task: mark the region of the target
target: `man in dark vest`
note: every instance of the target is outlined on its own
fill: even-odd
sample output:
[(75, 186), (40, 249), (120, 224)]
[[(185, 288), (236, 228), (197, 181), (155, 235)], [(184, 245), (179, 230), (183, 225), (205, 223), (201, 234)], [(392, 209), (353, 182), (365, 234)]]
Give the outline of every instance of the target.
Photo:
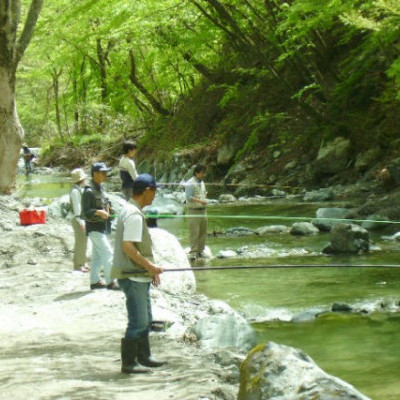
[[(111, 246), (108, 237), (111, 233), (111, 204), (106, 195), (103, 188), (103, 184), (107, 177), (107, 173), (112, 169), (107, 167), (105, 163), (101, 162), (97, 162), (92, 165), (91, 172), (92, 178), (89, 185), (84, 187), (82, 195), (82, 217), (85, 221), (86, 227), (86, 233), (91, 241), (92, 245), (92, 262), (90, 274), (90, 289), (118, 289), (118, 285), (110, 278), (111, 265), (113, 254)], [(100, 278), (100, 270), (103, 266), (104, 271), (105, 283)]]
[(121, 372), (126, 373), (137, 373), (150, 372), (152, 367), (163, 366), (165, 362), (155, 360), (151, 357), (149, 335), (152, 319), (150, 295), (150, 284), (157, 286), (160, 282), (159, 275), (163, 272), (162, 268), (155, 265), (153, 261), (152, 242), (142, 209), (152, 203), (155, 196), (157, 185), (153, 177), (148, 174), (140, 174), (132, 184), (132, 197), (122, 209), (118, 218), (116, 230), (113, 266), (111, 273), (112, 278), (117, 278), (119, 286), (125, 292), (128, 317), (128, 324), (125, 335), (121, 342), (121, 355), (122, 361)]

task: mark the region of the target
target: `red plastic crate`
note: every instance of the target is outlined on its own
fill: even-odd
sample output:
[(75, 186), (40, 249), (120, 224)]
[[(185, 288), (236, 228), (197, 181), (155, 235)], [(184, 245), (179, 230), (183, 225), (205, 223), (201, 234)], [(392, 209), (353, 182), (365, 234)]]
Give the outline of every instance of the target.
[(21, 225), (41, 224), (45, 224), (46, 222), (46, 211), (44, 210), (28, 209), (23, 209), (19, 211), (20, 221)]

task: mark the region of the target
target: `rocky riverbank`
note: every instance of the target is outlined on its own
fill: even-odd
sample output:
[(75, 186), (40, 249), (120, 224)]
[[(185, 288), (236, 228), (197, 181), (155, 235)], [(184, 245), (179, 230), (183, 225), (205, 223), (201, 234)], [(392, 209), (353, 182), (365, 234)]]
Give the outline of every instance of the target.
[[(45, 225), (20, 226), (17, 211), (23, 205), (14, 197), (2, 197), (0, 212), (0, 227), (3, 238), (0, 245), (0, 288), (2, 299), (0, 310), (2, 321), (0, 328), (2, 363), (0, 378), (2, 384), (1, 399), (47, 399), (54, 398), (77, 399), (109, 399), (136, 398), (141, 400), (168, 399), (235, 399), (240, 364), (245, 352), (226, 355), (227, 349), (219, 352), (205, 350), (204, 346), (200, 348), (195, 335), (186, 331), (189, 326), (196, 326), (196, 322), (205, 316), (236, 315), (229, 307), (195, 294), (195, 280), (189, 275), (175, 283), (166, 281), (163, 288), (153, 290), (154, 317), (167, 323), (168, 330), (152, 334), (153, 353), (169, 361), (167, 366), (147, 376), (127, 376), (120, 373), (119, 346), (126, 324), (126, 314), (123, 293), (114, 291), (89, 291), (89, 275), (80, 272), (72, 271), (71, 252), (73, 241), (72, 231), (66, 221), (50, 218)], [(217, 363), (218, 358), (224, 362)]]
[[(71, 253), (73, 241), (72, 230), (67, 221), (50, 213), (46, 224), (23, 226), (19, 224), (18, 210), (23, 206), (17, 197), (3, 196), (0, 207), (0, 228), (4, 238), (0, 245), (0, 289), (3, 301), (0, 307), (2, 322), (0, 328), (2, 363), (0, 378), (2, 385), (1, 399), (23, 399), (28, 396), (33, 399), (63, 398), (68, 399), (125, 399), (129, 397), (141, 400), (167, 399), (188, 400), (232, 400), (237, 398), (241, 381), (241, 399), (248, 399), (245, 387), (251, 387), (251, 393), (255, 390), (252, 382), (240, 377), (240, 367), (248, 352), (256, 343), (255, 335), (246, 319), (224, 303), (196, 294), (196, 281), (192, 272), (163, 274), (163, 285), (152, 291), (154, 318), (162, 322), (160, 331), (152, 333), (151, 340), (154, 354), (170, 363), (149, 375), (127, 376), (120, 373), (119, 344), (126, 325), (126, 316), (123, 293), (114, 291), (90, 291), (88, 275), (72, 270)], [(166, 268), (177, 265), (189, 267), (184, 251), (174, 236), (163, 230), (157, 228), (151, 232), (154, 239), (156, 261)], [(306, 374), (299, 380), (293, 375), (290, 384), (285, 385), (286, 377), (278, 377), (276, 385), (269, 382), (269, 393), (280, 392), (282, 399), (296, 398), (294, 393), (301, 388), (309, 370), (318, 371), (318, 367), (307, 356), (299, 356)], [(331, 393), (328, 386), (324, 389), (327, 375), (321, 372), (315, 373), (317, 383), (308, 381), (307, 385), (319, 385), (318, 393)], [(342, 382), (330, 379), (341, 394), (350, 393), (360, 399), (364, 397)], [(287, 362), (297, 370), (290, 354), (300, 354), (293, 350), (283, 350), (288, 356)], [(280, 346), (268, 345), (277, 350), (278, 360), (282, 351)], [(310, 390), (304, 399), (312, 398), (314, 391)], [(260, 356), (256, 357), (256, 366), (260, 361)]]

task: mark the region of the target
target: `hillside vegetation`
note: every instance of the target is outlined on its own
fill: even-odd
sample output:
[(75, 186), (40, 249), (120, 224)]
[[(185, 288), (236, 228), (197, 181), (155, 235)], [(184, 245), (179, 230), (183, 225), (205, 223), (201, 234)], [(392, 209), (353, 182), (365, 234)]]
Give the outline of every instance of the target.
[(44, 146), (47, 150), (43, 161), (49, 164), (62, 163), (70, 168), (100, 157), (112, 162), (118, 158), (121, 141), (129, 137), (140, 141), (139, 162), (145, 158), (149, 167), (153, 160), (166, 160), (184, 154), (189, 164), (199, 161), (210, 163), (215, 179), (226, 179), (241, 167), (260, 181), (273, 183), (276, 177), (285, 173), (288, 163), (295, 162), (298, 173), (283, 181), (288, 184), (319, 183), (327, 177), (303, 172), (315, 158), (320, 147), (338, 136), (350, 140), (351, 150), (346, 170), (340, 177), (339, 182), (350, 182), (360, 178), (359, 172), (353, 168), (358, 156), (371, 149), (376, 150), (366, 171), (385, 164), (398, 156), (400, 56), (400, 3), (395, 0), (296, 0), (284, 2), (275, 0), (174, 0), (132, 2), (127, 0), (82, 0), (73, 4), (65, 0), (55, 0), (48, 3), (42, 12), (35, 38), (19, 71), (19, 112), (30, 145)]

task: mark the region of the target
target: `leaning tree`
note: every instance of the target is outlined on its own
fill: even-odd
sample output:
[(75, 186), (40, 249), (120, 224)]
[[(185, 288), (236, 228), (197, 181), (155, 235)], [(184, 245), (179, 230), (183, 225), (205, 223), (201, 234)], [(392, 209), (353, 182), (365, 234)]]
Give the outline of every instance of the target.
[(32, 0), (23, 25), (20, 30), (21, 18), (24, 13), (22, 8), (25, 2), (21, 0), (0, 0), (0, 193), (6, 194), (11, 192), (15, 187), (17, 166), (21, 145), (24, 135), (23, 129), (19, 121), (16, 104), (16, 73), (18, 65), (32, 37), (44, 0)]

